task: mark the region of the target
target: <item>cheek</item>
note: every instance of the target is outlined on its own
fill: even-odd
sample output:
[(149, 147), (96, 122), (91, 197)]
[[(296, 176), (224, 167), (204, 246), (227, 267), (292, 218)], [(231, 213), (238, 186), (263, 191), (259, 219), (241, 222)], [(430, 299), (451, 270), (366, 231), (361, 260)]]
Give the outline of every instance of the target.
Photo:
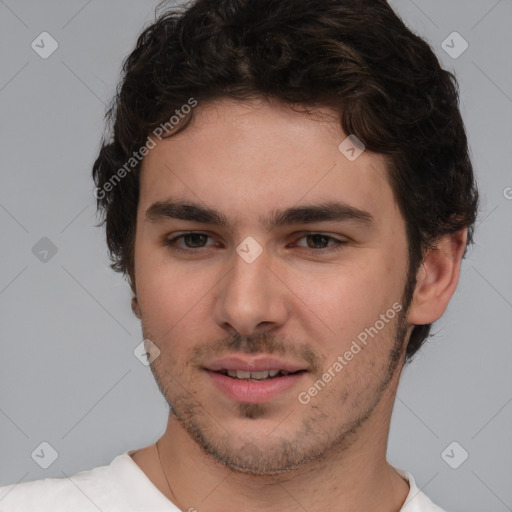
[(197, 319), (207, 302), (205, 295), (215, 284), (214, 277), (211, 270), (192, 265), (185, 266), (171, 263), (164, 251), (141, 248), (137, 253), (136, 272), (137, 292), (145, 326), (156, 336), (172, 337), (175, 333), (174, 328), (181, 330), (188, 324), (198, 324)]
[(135, 250), (135, 269), (138, 298), (146, 324), (153, 330), (159, 325), (154, 320), (166, 319), (167, 329), (176, 321), (175, 317), (179, 318), (179, 312), (175, 307), (185, 303), (181, 295), (187, 291), (182, 289), (181, 284), (176, 278), (170, 265), (166, 265), (160, 248), (155, 249), (149, 245), (141, 244)]
[(341, 335), (341, 340), (366, 327), (369, 323), (373, 324), (395, 301), (397, 287), (392, 275), (383, 263), (383, 258), (376, 255), (373, 257), (360, 258), (360, 263), (347, 265), (341, 265), (321, 274), (304, 273), (294, 278), (296, 284), (293, 288), (297, 295), (302, 301), (302, 308), (312, 310), (332, 334)]
[(350, 362), (344, 372), (346, 378), (367, 379), (365, 367), (372, 366), (376, 370), (380, 365), (379, 361), (387, 360), (389, 351), (394, 342), (394, 332), (398, 312), (392, 307), (401, 297), (401, 285), (396, 276), (396, 269), (392, 269), (382, 254), (367, 255), (360, 263), (340, 267), (321, 276), (317, 275), (297, 280), (297, 294), (304, 302), (297, 301), (296, 306), (302, 313), (304, 322), (309, 324), (309, 334), (314, 341), (314, 345), (322, 352), (328, 366), (334, 363), (338, 356), (347, 356), (347, 361), (357, 360), (356, 364)]

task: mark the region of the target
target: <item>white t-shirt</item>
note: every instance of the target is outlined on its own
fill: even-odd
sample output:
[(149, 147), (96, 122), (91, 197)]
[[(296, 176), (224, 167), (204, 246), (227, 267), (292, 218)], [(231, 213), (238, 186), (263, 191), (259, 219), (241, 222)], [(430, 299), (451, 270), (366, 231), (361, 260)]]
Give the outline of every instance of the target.
[[(49, 478), (15, 484), (0, 488), (0, 512), (99, 512), (174, 512), (179, 512), (178, 508), (160, 492), (130, 456), (136, 449), (117, 456), (110, 465), (98, 467), (77, 473), (68, 478)], [(400, 512), (446, 512), (432, 503), (430, 499), (418, 489), (412, 475), (408, 472), (395, 468), (409, 483), (410, 491)]]

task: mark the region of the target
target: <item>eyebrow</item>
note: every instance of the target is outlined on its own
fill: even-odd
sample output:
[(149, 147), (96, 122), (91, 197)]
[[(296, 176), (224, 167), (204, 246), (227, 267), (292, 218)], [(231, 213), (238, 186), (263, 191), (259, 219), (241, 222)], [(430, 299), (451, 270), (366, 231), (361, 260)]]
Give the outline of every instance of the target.
[[(368, 226), (374, 222), (374, 217), (368, 212), (339, 201), (330, 201), (330, 202), (273, 210), (268, 217), (259, 216), (260, 222), (269, 230), (277, 227), (295, 224), (308, 224), (329, 221), (341, 222), (352, 221)], [(223, 213), (215, 209), (188, 200), (184, 201), (168, 199), (164, 201), (156, 202), (149, 207), (146, 212), (146, 219), (151, 222), (155, 222), (170, 219), (176, 219), (220, 226), (232, 232), (236, 231), (234, 225)]]

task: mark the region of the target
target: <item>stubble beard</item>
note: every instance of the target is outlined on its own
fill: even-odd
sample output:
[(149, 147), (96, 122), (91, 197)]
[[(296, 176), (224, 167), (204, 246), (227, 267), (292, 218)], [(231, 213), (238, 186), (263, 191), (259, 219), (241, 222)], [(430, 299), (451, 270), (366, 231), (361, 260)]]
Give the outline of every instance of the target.
[[(163, 366), (161, 356), (151, 366), (156, 382), (170, 409), (170, 413), (184, 430), (203, 452), (234, 472), (264, 477), (288, 472), (310, 463), (321, 463), (332, 456), (338, 456), (348, 449), (356, 440), (361, 427), (368, 421), (394, 376), (403, 357), (407, 332), (407, 317), (410, 301), (405, 298), (408, 303), (398, 313), (393, 332), (394, 342), (384, 365), (378, 370), (381, 374), (375, 390), (371, 392), (363, 389), (359, 397), (364, 407), (360, 411), (357, 417), (347, 422), (340, 418), (340, 422), (329, 430), (323, 427), (321, 422), (329, 420), (333, 413), (332, 405), (327, 407), (320, 402), (301, 410), (308, 411), (303, 417), (299, 429), (292, 435), (288, 432), (282, 437), (277, 436), (279, 425), (272, 433), (272, 438), (266, 437), (262, 439), (237, 443), (233, 440), (242, 433), (231, 433), (214, 418), (215, 411), (209, 411), (210, 407), (205, 407), (179, 382), (184, 373), (174, 376)], [(256, 421), (266, 416), (267, 408), (265, 404), (237, 404), (238, 418)], [(264, 336), (249, 347), (248, 352), (259, 352), (261, 348), (269, 348), (273, 342), (271, 337)], [(349, 397), (347, 391), (338, 391), (338, 402), (345, 402)], [(232, 345), (240, 347), (240, 338), (235, 338)], [(151, 339), (147, 330), (143, 328), (144, 336)], [(286, 419), (281, 425), (287, 425)]]

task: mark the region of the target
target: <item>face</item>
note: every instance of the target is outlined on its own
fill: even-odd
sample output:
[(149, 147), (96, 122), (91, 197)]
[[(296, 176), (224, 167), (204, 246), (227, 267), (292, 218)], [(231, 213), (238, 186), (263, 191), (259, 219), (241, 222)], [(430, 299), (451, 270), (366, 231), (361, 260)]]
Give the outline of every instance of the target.
[(404, 341), (410, 332), (402, 299), (407, 276), (408, 258), (405, 225), (386, 177), (384, 157), (365, 151), (352, 161), (338, 147), (346, 137), (330, 109), (317, 110), (317, 117), (296, 112), (282, 105), (263, 102), (241, 103), (223, 100), (196, 107), (194, 122), (184, 131), (157, 144), (144, 159), (141, 170), (135, 246), (135, 281), (144, 337), (159, 347), (160, 355), (152, 364), (152, 371), (176, 421), (207, 452), (230, 468), (264, 474), (288, 469), (323, 456), (334, 446), (349, 445), (350, 437), (374, 417), (392, 379), (401, 369)]

